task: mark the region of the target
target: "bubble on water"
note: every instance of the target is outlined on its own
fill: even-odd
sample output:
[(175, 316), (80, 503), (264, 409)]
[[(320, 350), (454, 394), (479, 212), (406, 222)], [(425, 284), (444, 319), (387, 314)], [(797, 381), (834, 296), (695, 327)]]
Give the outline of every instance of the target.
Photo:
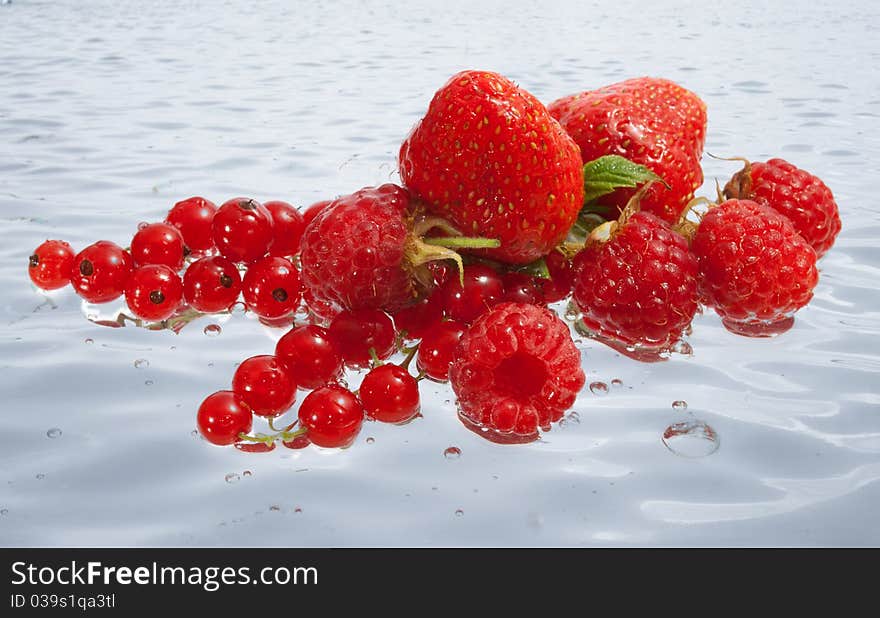
[(296, 514), (300, 514), (304, 511), (303, 510), (301, 507), (297, 506), (296, 508), (295, 506), (294, 513)]
[(137, 228), (138, 230), (142, 230), (148, 226), (149, 224), (148, 222), (142, 221), (137, 224)]
[(443, 453), (445, 458), (449, 460), (453, 460), (458, 459), (461, 455), (461, 449), (455, 446), (451, 446), (446, 448)]
[(619, 388), (623, 386), (623, 382), (620, 378), (616, 378), (611, 380), (611, 386), (614, 388)]
[(566, 422), (572, 424), (580, 424), (580, 417), (577, 411), (573, 411), (565, 417)]
[(691, 345), (687, 342), (683, 341), (678, 341), (673, 345), (672, 350), (674, 352), (686, 356), (693, 356), (693, 349)]
[(609, 389), (607, 384), (601, 381), (592, 382), (589, 386), (591, 392), (596, 395), (605, 395), (608, 393)]
[(51, 439), (55, 439), (61, 437), (62, 433), (62, 429), (55, 427), (49, 429), (46, 433), (47, 437)]
[(464, 515), (464, 511), (461, 509), (457, 509), (455, 512), (455, 516), (458, 517), (460, 517)]
[(144, 369), (149, 367), (150, 365), (149, 361), (146, 359), (141, 358), (134, 361), (134, 367), (138, 369)]
[(432, 486), (431, 489), (433, 491), (438, 491), (439, 487), (437, 486)]
[(0, 509), (0, 516), (4, 516), (8, 515), (9, 512), (8, 509), (3, 508), (5, 509)]
[(42, 480), (46, 478), (46, 475), (43, 473), (39, 473), (35, 475), (35, 478), (38, 480)]
[(225, 481), (230, 484), (232, 484), (237, 483), (240, 479), (240, 475), (236, 473), (230, 473), (225, 476)]
[(677, 400), (672, 402), (672, 408), (677, 411), (685, 411), (688, 409), (688, 405), (686, 401), (682, 400)]
[(499, 480), (500, 476), (496, 474), (493, 474), (492, 477), (493, 480)]
[(530, 528), (537, 529), (541, 529), (544, 524), (544, 517), (540, 513), (532, 512), (527, 513), (527, 524)]
[(376, 440), (372, 437), (367, 437), (365, 441), (366, 441), (367, 444), (373, 444), (375, 441)]
[(720, 445), (720, 439), (715, 430), (703, 421), (696, 419), (673, 424), (664, 431), (662, 439), (665, 446), (671, 451), (679, 456), (691, 458), (705, 457), (717, 451)]
[(200, 434), (198, 430), (197, 429), (193, 429), (191, 432), (191, 436), (194, 438), (199, 438), (200, 436)]
[(272, 512), (279, 512), (282, 510), (281, 509), (280, 505), (272, 505), (269, 507), (269, 511)]
[(148, 386), (150, 386), (154, 384), (154, 381), (149, 379), (145, 381), (145, 385)]
[(230, 309), (230, 313), (234, 315), (240, 315), (246, 313), (246, 307), (244, 303), (240, 302), (237, 302), (232, 305)]
[(243, 472), (243, 476), (246, 477), (250, 477), (252, 476), (252, 472), (250, 470), (246, 470)]
[(209, 361), (207, 364), (208, 367), (214, 367), (214, 363), (213, 361)]
[(89, 345), (94, 344), (94, 339), (90, 338), (86, 338), (84, 341), (84, 343)]
[(204, 334), (209, 337), (215, 337), (221, 334), (222, 330), (221, 326), (217, 324), (208, 324), (203, 330)]

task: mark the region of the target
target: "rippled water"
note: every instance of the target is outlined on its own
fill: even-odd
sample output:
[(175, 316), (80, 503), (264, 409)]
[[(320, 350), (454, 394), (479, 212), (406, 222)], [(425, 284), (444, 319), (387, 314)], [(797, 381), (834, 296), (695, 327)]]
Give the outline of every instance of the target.
[[(5, 404), (0, 415), (0, 545), (880, 545), (880, 355), (880, 217), (875, 188), (880, 157), (877, 9), (870, 2), (798, 3), (796, 9), (740, 2), (705, 5), (667, 2), (572, 3), (543, 16), (533, 3), (413, 2), (372, 6), (358, 1), (292, 8), (293, 2), (15, 2), (0, 7), (0, 379)], [(173, 202), (197, 193), (219, 201), (237, 195), (290, 200), (300, 205), (394, 178), (398, 144), (446, 78), (462, 68), (486, 68), (508, 74), (544, 100), (640, 74), (666, 75), (699, 92), (709, 105), (708, 151), (721, 156), (781, 157), (821, 172), (841, 205), (844, 230), (824, 261), (817, 295), (790, 332), (774, 340), (747, 340), (727, 333), (712, 313), (695, 320), (691, 355), (642, 365), (588, 340), (581, 342), (588, 381), (607, 385), (585, 390), (571, 416), (537, 443), (521, 446), (491, 445), (460, 425), (448, 387), (427, 384), (422, 418), (404, 427), (367, 424), (353, 447), (345, 451), (299, 450), (255, 455), (211, 447), (192, 434), (195, 410), (203, 396), (228, 384), (237, 361), (270, 351), (279, 334), (244, 316), (197, 322), (178, 335), (132, 328), (102, 328), (87, 321), (72, 291), (41, 295), (26, 280), (30, 250), (47, 237), (65, 238), (78, 247), (103, 237), (126, 245), (138, 222), (159, 219)], [(704, 436), (666, 436), (669, 428), (710, 427), (721, 448), (700, 457)], [(739, 165), (707, 158), (705, 195)]]

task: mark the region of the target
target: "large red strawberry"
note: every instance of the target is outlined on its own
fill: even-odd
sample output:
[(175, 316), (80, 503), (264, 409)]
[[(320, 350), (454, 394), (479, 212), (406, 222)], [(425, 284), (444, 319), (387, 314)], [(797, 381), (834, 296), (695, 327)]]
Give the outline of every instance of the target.
[(408, 190), (393, 184), (386, 184), (375, 188), (369, 187), (339, 198), (322, 210), (307, 226), (302, 236), (300, 257), (303, 281), (309, 291), (308, 297), (324, 303), (335, 303), (347, 309), (378, 309), (393, 312), (414, 302), (433, 286), (434, 277), (426, 265), (431, 260), (454, 259), (461, 265), (461, 258), (448, 246), (490, 247), (498, 245), (497, 241), (453, 236), (425, 239), (424, 235), (437, 227), (448, 234), (457, 231), (444, 221), (424, 216), (421, 205), (413, 200)]
[(690, 251), (686, 239), (671, 229), (666, 222), (647, 212), (636, 212), (630, 216), (625, 212), (620, 221), (609, 222), (594, 230), (584, 250), (577, 255), (574, 262), (575, 276), (574, 299), (582, 313), (585, 326), (595, 334), (612, 344), (664, 351), (678, 341), (698, 310), (697, 261)]
[(703, 301), (715, 309), (728, 329), (739, 334), (754, 336), (764, 336), (788, 330), (793, 322), (793, 314), (809, 302), (818, 279), (815, 251), (797, 232), (788, 219), (769, 207), (748, 200), (730, 199), (712, 208), (702, 218), (690, 244), (699, 264), (699, 284)]
[(577, 146), (536, 98), (499, 74), (480, 71), (465, 71), (455, 75), (435, 94), (425, 115), (402, 144), (399, 155), (400, 173), (404, 184), (425, 202), (430, 211), (447, 219), (464, 233), (501, 240), (500, 248), (484, 252), (488, 256), (510, 263), (528, 263), (548, 253), (563, 240), (578, 214), (583, 202), (583, 164)]
[(724, 188), (725, 197), (747, 199), (766, 205), (786, 216), (800, 234), (816, 251), (817, 257), (821, 257), (829, 250), (841, 228), (838, 208), (831, 191), (818, 177), (780, 158), (774, 158), (766, 162), (746, 163), (744, 169), (734, 175)]
[[(561, 98), (548, 105), (551, 115), (558, 120), (579, 146), (584, 161), (589, 162), (605, 155), (618, 155), (645, 166), (661, 177), (665, 183), (655, 183), (641, 200), (641, 209), (652, 213), (670, 222), (675, 222), (704, 180), (700, 164), (706, 133), (707, 116), (705, 103), (694, 93), (668, 80), (648, 77), (641, 77)], [(597, 201), (610, 209), (608, 213), (616, 219), (617, 209), (622, 210), (633, 193), (632, 189), (619, 189)]]

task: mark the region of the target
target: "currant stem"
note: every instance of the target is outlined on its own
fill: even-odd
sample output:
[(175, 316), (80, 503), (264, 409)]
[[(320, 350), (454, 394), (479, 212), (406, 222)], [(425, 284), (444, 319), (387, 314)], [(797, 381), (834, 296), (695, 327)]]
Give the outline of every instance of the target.
[(404, 349), (406, 355), (400, 366), (404, 369), (408, 371), (412, 361), (419, 349), (419, 343), (409, 348)]
[(383, 364), (381, 360), (378, 356), (376, 351), (374, 347), (369, 347), (369, 354), (372, 362), (371, 365), (373, 369), (380, 366)]

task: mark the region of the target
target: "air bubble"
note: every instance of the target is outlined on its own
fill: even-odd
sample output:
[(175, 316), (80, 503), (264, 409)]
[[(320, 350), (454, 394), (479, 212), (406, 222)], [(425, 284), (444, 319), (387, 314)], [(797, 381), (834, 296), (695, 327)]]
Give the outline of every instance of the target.
[(688, 409), (688, 405), (686, 401), (682, 400), (677, 400), (672, 402), (672, 408), (677, 411), (685, 411)]
[(455, 516), (458, 517), (460, 517), (464, 515), (464, 511), (461, 509), (457, 509), (455, 512)]
[(616, 378), (611, 380), (611, 386), (614, 388), (619, 388), (623, 386), (623, 382), (620, 378)]
[(0, 509), (0, 516), (4, 516), (8, 515), (9, 512), (8, 509), (3, 508), (5, 509)]
[(609, 389), (607, 384), (603, 382), (597, 381), (598, 382), (593, 382), (588, 386), (591, 392), (596, 395), (605, 395), (608, 393)]
[(282, 510), (281, 509), (280, 505), (272, 505), (269, 507), (269, 511), (274, 512), (279, 512)]
[(138, 369), (144, 369), (149, 367), (150, 365), (149, 361), (146, 359), (141, 358), (134, 361), (134, 367)]
[(454, 446), (450, 446), (444, 450), (443, 454), (445, 458), (449, 460), (453, 460), (458, 459), (461, 455), (461, 449)]
[(154, 381), (149, 379), (144, 382), (146, 386), (152, 386), (154, 383)]
[(252, 472), (250, 470), (246, 470), (242, 473), (244, 477), (248, 477), (252, 476)]
[(204, 334), (209, 337), (215, 337), (221, 334), (222, 330), (221, 326), (217, 324), (208, 324), (203, 330)]
[(94, 339), (90, 338), (86, 338), (84, 341), (84, 343), (89, 345), (94, 344)]
[(705, 457), (717, 451), (720, 445), (720, 439), (714, 429), (703, 421), (696, 419), (671, 425), (665, 430), (662, 439), (664, 445), (671, 451), (679, 456), (691, 458)]
[(372, 437), (367, 437), (365, 441), (368, 444), (373, 444), (375, 441), (376, 440)]
[(303, 511), (304, 510), (300, 507), (296, 507), (294, 510), (294, 513), (297, 514), (301, 514)]
[(46, 475), (43, 473), (39, 473), (35, 475), (35, 478), (38, 480), (42, 480), (46, 478)]
[(62, 433), (62, 429), (55, 427), (49, 429), (46, 433), (47, 437), (51, 439), (55, 439), (61, 437)]
[(230, 484), (238, 483), (240, 479), (240, 475), (236, 473), (230, 473), (225, 476), (225, 481)]

